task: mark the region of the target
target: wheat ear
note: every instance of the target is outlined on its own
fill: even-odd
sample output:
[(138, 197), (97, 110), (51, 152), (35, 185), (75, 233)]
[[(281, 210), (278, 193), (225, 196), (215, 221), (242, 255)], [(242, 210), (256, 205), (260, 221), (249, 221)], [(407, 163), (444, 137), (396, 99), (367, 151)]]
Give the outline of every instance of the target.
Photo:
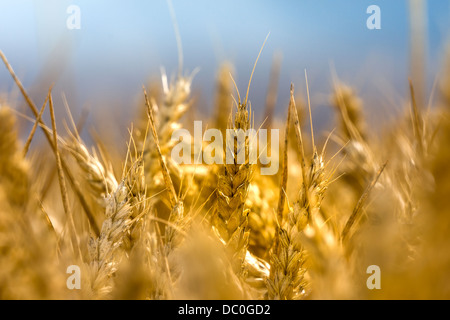
[(150, 126), (156, 147), (159, 161), (165, 184), (169, 194), (169, 198), (171, 206), (171, 212), (169, 216), (169, 223), (165, 230), (166, 249), (170, 252), (173, 248), (178, 246), (183, 238), (180, 235), (179, 230), (184, 229), (185, 219), (185, 215), (183, 201), (179, 199), (175, 191), (175, 189), (164, 158), (161, 151), (158, 134), (156, 129), (153, 111), (145, 89), (144, 90), (145, 99), (148, 112), (148, 116), (150, 120)]
[[(283, 211), (286, 194), (286, 190), (288, 170), (288, 159), (287, 152), (291, 111), (296, 110), (294, 96), (293, 87), (291, 87), (290, 102), (289, 106), (286, 126), (283, 163), (282, 182), (280, 189), (279, 200), (277, 211), (277, 218), (279, 225), (273, 248), (272, 249), (270, 263), (271, 263), (270, 276), (267, 280), (267, 294), (269, 299), (288, 300), (298, 298), (302, 292), (302, 282), (305, 271), (302, 267), (304, 262), (304, 254), (302, 245), (300, 241), (299, 235), (304, 229), (307, 223), (307, 213), (304, 206), (303, 208), (298, 201), (295, 203), (294, 207), (289, 210), (286, 221), (283, 221)], [(297, 113), (293, 119), (298, 120)]]
[(16, 207), (24, 207), (28, 202), (30, 195), (30, 183), (28, 175), (29, 165), (18, 151), (19, 144), (15, 124), (15, 116), (8, 107), (0, 107), (0, 182), (4, 187), (7, 198), (11, 204)]
[(90, 190), (97, 202), (104, 206), (104, 198), (111, 192), (117, 189), (118, 183), (113, 173), (110, 165), (105, 167), (95, 154), (90, 153), (82, 141), (74, 137), (71, 141), (66, 143), (67, 147), (77, 162), (84, 174), (88, 183)]
[[(154, 101), (151, 106), (155, 115), (154, 120), (156, 130), (159, 140), (161, 153), (165, 155), (169, 153), (173, 144), (171, 140), (172, 134), (174, 130), (180, 127), (178, 121), (185, 113), (189, 106), (188, 100), (190, 95), (192, 78), (193, 74), (189, 77), (178, 76), (175, 82), (168, 84), (167, 75), (163, 73), (162, 78), (164, 94), (163, 102), (159, 107)], [(155, 184), (155, 175), (159, 174), (158, 158), (159, 156), (156, 151), (156, 146), (153, 139), (148, 139), (148, 146), (143, 146), (144, 150), (144, 161), (148, 164), (147, 173), (147, 181), (153, 185)]]
[(231, 64), (227, 63), (223, 63), (220, 67), (216, 83), (216, 101), (215, 127), (221, 131), (223, 136), (225, 136), (227, 127), (227, 120), (231, 111), (233, 101), (231, 96), (232, 92), (233, 86), (230, 76), (232, 69)]
[[(249, 211), (245, 207), (245, 203), (247, 196), (253, 169), (253, 164), (250, 163), (250, 145), (249, 136), (245, 133), (245, 139), (239, 138), (243, 132), (246, 133), (251, 127), (250, 121), (251, 117), (247, 108), (248, 99), (251, 82), (258, 61), (269, 35), (269, 33), (264, 41), (256, 59), (250, 76), (245, 98), (242, 103), (236, 84), (233, 80), (238, 95), (237, 110), (235, 115), (232, 139), (226, 141), (226, 145), (233, 157), (233, 161), (231, 164), (231, 159), (227, 159), (226, 152), (224, 164), (220, 170), (218, 180), (217, 195), (217, 205), (213, 223), (219, 234), (225, 242), (232, 255), (232, 265), (234, 272), (245, 277), (246, 272), (244, 263), (246, 259), (249, 239), (248, 220)], [(244, 163), (239, 163), (239, 159), (243, 152), (244, 158)]]
[(131, 207), (128, 203), (127, 193), (129, 192), (122, 181), (116, 190), (106, 197), (107, 203), (105, 213), (105, 220), (102, 226), (100, 235), (96, 240), (92, 239), (89, 245), (90, 259), (91, 257), (90, 268), (91, 272), (90, 279), (90, 286), (93, 296), (97, 298), (105, 297), (112, 291), (111, 276), (113, 275), (120, 260), (120, 248), (124, 240), (127, 231), (131, 223), (130, 214), (131, 216)]
[(356, 95), (355, 91), (351, 87), (344, 84), (336, 84), (334, 94), (332, 98), (332, 104), (338, 112), (340, 123), (340, 130), (343, 136), (347, 139), (353, 139), (359, 141), (366, 138), (366, 125), (362, 111), (363, 107), (361, 99)]
[[(233, 163), (225, 163), (222, 167), (218, 179), (218, 186), (217, 209), (215, 221), (215, 225), (220, 235), (225, 241), (227, 246), (233, 253), (233, 269), (237, 272), (241, 272), (242, 267), (248, 247), (249, 231), (247, 230), (248, 220), (248, 210), (244, 209), (245, 200), (247, 196), (252, 170), (252, 166), (248, 161), (249, 142), (247, 136), (244, 141), (240, 141), (234, 137), (233, 142)], [(235, 116), (234, 126), (233, 130), (237, 133), (239, 129), (246, 131), (250, 126), (249, 115), (245, 101), (243, 104), (239, 103), (237, 112)], [(237, 164), (238, 152), (245, 152), (246, 160), (245, 164)]]

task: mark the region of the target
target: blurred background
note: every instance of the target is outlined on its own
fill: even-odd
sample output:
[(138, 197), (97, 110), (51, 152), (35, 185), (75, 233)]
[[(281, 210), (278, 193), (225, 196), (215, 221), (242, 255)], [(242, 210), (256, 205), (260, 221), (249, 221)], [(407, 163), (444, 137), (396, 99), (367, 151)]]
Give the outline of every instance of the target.
[[(234, 75), (241, 94), (245, 93), (252, 67), (266, 35), (270, 35), (255, 72), (249, 96), (253, 109), (262, 114), (274, 55), (281, 54), (282, 58), (276, 114), (284, 117), (288, 101), (289, 83), (294, 82), (299, 92), (305, 91), (304, 69), (307, 70), (315, 122), (319, 128), (331, 123), (332, 115), (329, 105), (333, 68), (341, 80), (355, 87), (365, 102), (370, 121), (378, 121), (388, 117), (392, 109), (400, 108), (408, 93), (408, 78), (410, 74), (412, 37), (423, 43), (424, 88), (429, 92), (440, 69), (450, 33), (450, 1), (423, 1), (420, 10), (420, 22), (411, 21), (410, 1), (406, 0), (350, 0), (342, 1), (324, 0), (280, 1), (250, 0), (242, 1), (172, 0), (180, 31), (184, 57), (183, 71), (190, 72), (197, 67), (201, 70), (194, 78), (193, 91), (197, 110), (202, 116), (213, 115), (215, 81), (220, 63), (230, 61), (235, 67)], [(89, 108), (93, 114), (108, 111), (127, 127), (143, 85), (160, 78), (160, 69), (163, 65), (169, 75), (175, 75), (178, 67), (176, 38), (167, 0), (138, 1), (84, 0), (1, 0), (0, 5), (0, 46), (37, 105), (41, 105), (51, 83), (55, 83), (54, 94), (56, 103), (61, 103), (61, 93), (65, 93), (75, 117), (82, 108)], [(0, 92), (7, 92), (11, 98), (23, 103), (6, 69), (0, 67)], [(366, 27), (367, 7), (374, 4), (381, 8), (381, 30), (370, 30)], [(65, 24), (70, 15), (66, 11), (70, 5), (79, 5), (81, 16), (81, 29), (69, 30)], [(415, 32), (411, 25), (420, 26)]]

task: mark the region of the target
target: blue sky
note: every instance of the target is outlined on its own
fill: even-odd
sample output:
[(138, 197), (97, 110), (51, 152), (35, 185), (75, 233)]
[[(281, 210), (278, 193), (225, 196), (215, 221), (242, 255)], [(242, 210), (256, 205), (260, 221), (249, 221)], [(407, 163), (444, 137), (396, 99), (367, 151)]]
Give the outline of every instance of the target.
[[(274, 1), (263, 0), (189, 1), (173, 0), (183, 44), (185, 71), (201, 68), (193, 84), (198, 97), (199, 109), (207, 114), (211, 110), (215, 76), (220, 63), (227, 60), (235, 64), (237, 82), (241, 91), (245, 91), (252, 66), (266, 35), (270, 32), (270, 36), (255, 72), (250, 94), (253, 108), (259, 110), (263, 108), (272, 58), (275, 52), (281, 52), (283, 56), (280, 84), (280, 95), (277, 107), (279, 114), (284, 114), (289, 85), (292, 80), (301, 91), (304, 87), (304, 69), (307, 69), (311, 93), (319, 116), (326, 113), (325, 107), (330, 89), (330, 62), (334, 65), (339, 77), (357, 88), (363, 96), (371, 97), (379, 95), (384, 86), (389, 86), (393, 92), (406, 93), (409, 70), (409, 17), (407, 0), (348, 0), (342, 1), (326, 0)], [(83, 0), (1, 0), (0, 5), (0, 46), (25, 84), (36, 98), (42, 100), (50, 83), (56, 82), (55, 92), (65, 92), (72, 107), (88, 104), (114, 107), (120, 113), (127, 109), (151, 76), (158, 77), (162, 65), (171, 74), (177, 71), (177, 51), (172, 22), (166, 0), (139, 1)], [(450, 1), (426, 1), (428, 27), (427, 67), (428, 81), (430, 86), (439, 69), (450, 34)], [(381, 30), (367, 30), (366, 25), (366, 7), (376, 3), (381, 9)], [(81, 8), (81, 30), (66, 29), (67, 7), (73, 3)], [(5, 69), (0, 69), (0, 91), (12, 90), (13, 85)]]

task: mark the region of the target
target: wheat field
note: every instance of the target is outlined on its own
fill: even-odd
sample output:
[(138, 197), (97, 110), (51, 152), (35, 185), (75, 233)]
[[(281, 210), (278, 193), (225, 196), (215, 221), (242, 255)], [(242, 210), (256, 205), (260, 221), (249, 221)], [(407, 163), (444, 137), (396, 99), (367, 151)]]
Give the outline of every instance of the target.
[[(217, 74), (214, 117), (203, 122), (222, 131), (255, 128), (280, 129), (279, 147), (275, 158), (280, 168), (276, 175), (261, 175), (263, 163), (179, 164), (170, 157), (175, 142), (170, 138), (176, 130), (193, 125), (187, 120), (194, 107), (190, 87), (196, 76), (179, 74), (171, 83), (164, 74), (161, 81), (144, 88), (126, 139), (112, 143), (95, 136), (88, 145), (82, 139), (83, 124), (66, 109), (63, 127), (56, 125), (55, 109), (64, 110), (64, 106), (54, 104), (50, 87), (44, 105), (38, 106), (31, 99), (4, 55), (0, 52), (3, 62), (26, 102), (28, 110), (25, 116), (7, 99), (0, 100), (0, 299), (399, 299), (450, 299), (450, 200), (450, 58), (435, 86), (427, 104), (423, 105), (416, 99), (414, 83), (410, 82), (410, 96), (404, 98), (405, 104), (395, 120), (384, 124), (380, 135), (369, 128), (364, 113), (364, 103), (353, 86), (335, 79), (329, 102), (335, 114), (335, 124), (325, 133), (314, 130), (308, 91), (270, 86), (264, 124), (255, 124), (247, 88), (235, 88), (230, 64), (224, 62)], [(272, 100), (277, 94), (289, 97), (284, 120), (274, 117)], [(242, 150), (248, 157), (250, 140), (246, 139), (230, 150), (235, 159)], [(31, 132), (21, 132), (17, 122), (25, 119), (33, 124)], [(373, 289), (370, 269), (375, 266), (381, 278)], [(33, 143), (38, 134), (45, 138), (44, 143)], [(45, 113), (51, 114), (51, 124), (43, 121)], [(115, 130), (115, 124), (108, 124), (109, 130)]]

